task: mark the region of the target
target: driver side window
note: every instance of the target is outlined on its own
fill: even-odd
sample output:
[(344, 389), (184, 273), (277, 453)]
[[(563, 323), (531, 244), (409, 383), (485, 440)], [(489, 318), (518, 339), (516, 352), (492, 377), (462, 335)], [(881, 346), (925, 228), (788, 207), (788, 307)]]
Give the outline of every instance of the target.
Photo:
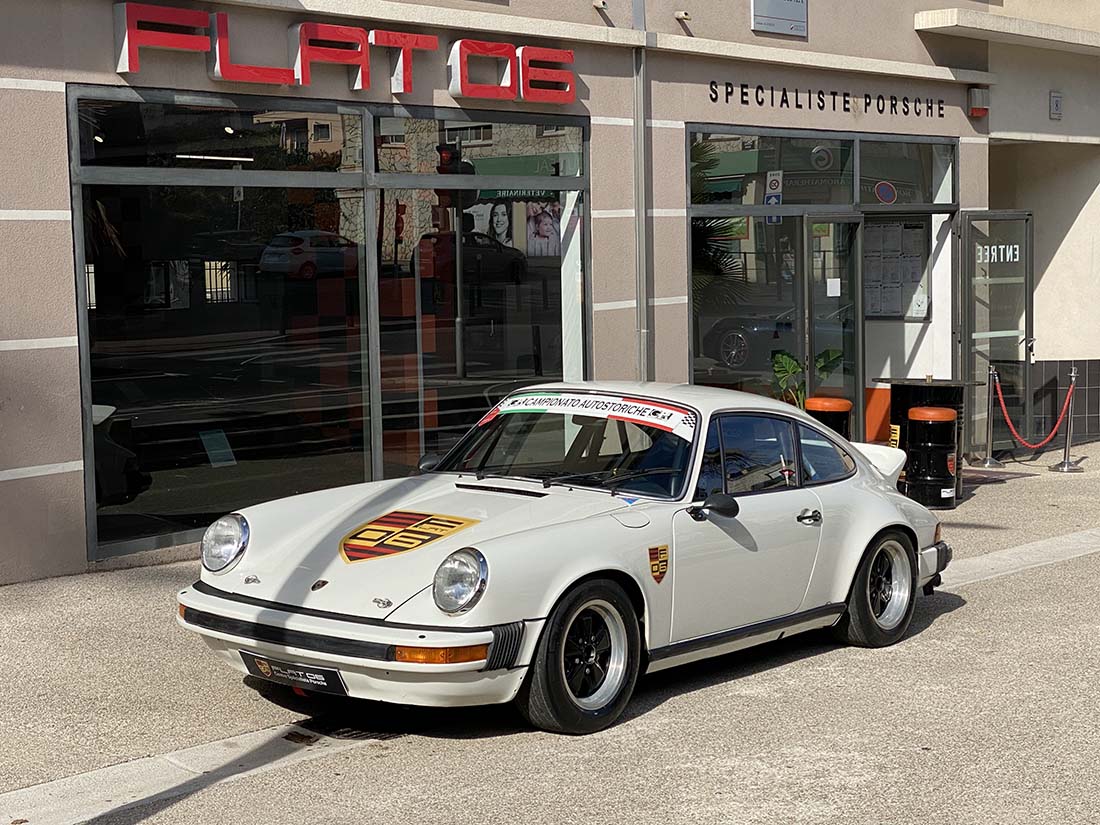
[(707, 433), (698, 483), (693, 501), (704, 501), (709, 494), (725, 492), (733, 495), (783, 489), (797, 486), (795, 442), (791, 424), (779, 418), (736, 414), (712, 417)]

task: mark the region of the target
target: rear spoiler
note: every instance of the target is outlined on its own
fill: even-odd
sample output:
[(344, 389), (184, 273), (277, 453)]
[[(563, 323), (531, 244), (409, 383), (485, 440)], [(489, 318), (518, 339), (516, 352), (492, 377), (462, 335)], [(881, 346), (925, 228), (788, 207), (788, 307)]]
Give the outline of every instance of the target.
[(853, 443), (852, 445), (878, 470), (883, 474), (891, 485), (896, 486), (900, 474), (906, 463), (906, 453), (902, 450), (884, 445), (865, 443)]

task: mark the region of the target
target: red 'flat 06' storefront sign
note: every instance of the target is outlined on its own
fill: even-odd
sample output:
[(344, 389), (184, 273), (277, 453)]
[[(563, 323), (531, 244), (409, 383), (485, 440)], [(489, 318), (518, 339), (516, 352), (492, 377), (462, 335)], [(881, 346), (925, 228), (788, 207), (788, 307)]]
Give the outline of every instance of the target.
[[(372, 48), (386, 48), (391, 54), (390, 90), (394, 95), (413, 92), (413, 53), (439, 51), (439, 37), (429, 35), (311, 22), (294, 25), (288, 30), (291, 68), (235, 63), (231, 57), (230, 18), (226, 13), (126, 2), (114, 5), (118, 72), (124, 74), (140, 72), (141, 49), (167, 49), (207, 54), (211, 77), (219, 80), (274, 85), (310, 85), (316, 64), (335, 64), (348, 66), (351, 90), (370, 89), (370, 53)], [(574, 72), (563, 67), (573, 63), (573, 51), (468, 39), (454, 41), (448, 55), (449, 92), (452, 96), (496, 100), (521, 100), (540, 103), (567, 104), (576, 100)], [(495, 65), (497, 82), (474, 82), (470, 69), (473, 60), (490, 62)]]

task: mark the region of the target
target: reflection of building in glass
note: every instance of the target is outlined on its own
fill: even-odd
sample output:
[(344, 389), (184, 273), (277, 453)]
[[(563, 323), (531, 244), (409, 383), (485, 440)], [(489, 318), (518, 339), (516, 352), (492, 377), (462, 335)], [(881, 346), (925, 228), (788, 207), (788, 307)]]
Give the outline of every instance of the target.
[[(521, 176), (572, 176), (581, 172), (583, 143), (582, 129), (557, 125), (425, 120), (381, 117), (376, 120), (376, 155), (379, 172), (435, 174), (440, 163), (439, 145), (449, 145), (457, 148), (466, 167), (478, 174)], [(379, 227), (382, 261), (392, 265), (410, 266), (414, 245), (427, 234), (456, 231), (448, 206), (460, 207), (465, 216), (463, 231), (481, 233), (508, 247), (513, 247), (530, 256), (555, 256), (560, 254), (560, 207), (557, 190), (514, 189), (510, 190), (468, 190), (450, 195), (450, 204), (440, 203), (432, 192), (418, 192), (407, 202), (399, 238), (395, 210)]]

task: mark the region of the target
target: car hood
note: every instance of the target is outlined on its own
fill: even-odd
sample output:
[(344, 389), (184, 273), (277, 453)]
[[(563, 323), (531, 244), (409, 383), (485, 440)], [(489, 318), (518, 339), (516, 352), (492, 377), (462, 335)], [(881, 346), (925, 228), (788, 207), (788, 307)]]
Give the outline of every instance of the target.
[(437, 567), (447, 555), (459, 548), (495, 542), (492, 552), (486, 552), (491, 568), (493, 552), (522, 552), (527, 531), (630, 507), (627, 501), (599, 490), (565, 488), (509, 479), (485, 479), (449, 474), (430, 474), (425, 476), (342, 487), (275, 501), (238, 511), (250, 522), (249, 546), (238, 564), (222, 575), (203, 571), (203, 580), (216, 588), (257, 599), (371, 618), (384, 618), (432, 582)]

